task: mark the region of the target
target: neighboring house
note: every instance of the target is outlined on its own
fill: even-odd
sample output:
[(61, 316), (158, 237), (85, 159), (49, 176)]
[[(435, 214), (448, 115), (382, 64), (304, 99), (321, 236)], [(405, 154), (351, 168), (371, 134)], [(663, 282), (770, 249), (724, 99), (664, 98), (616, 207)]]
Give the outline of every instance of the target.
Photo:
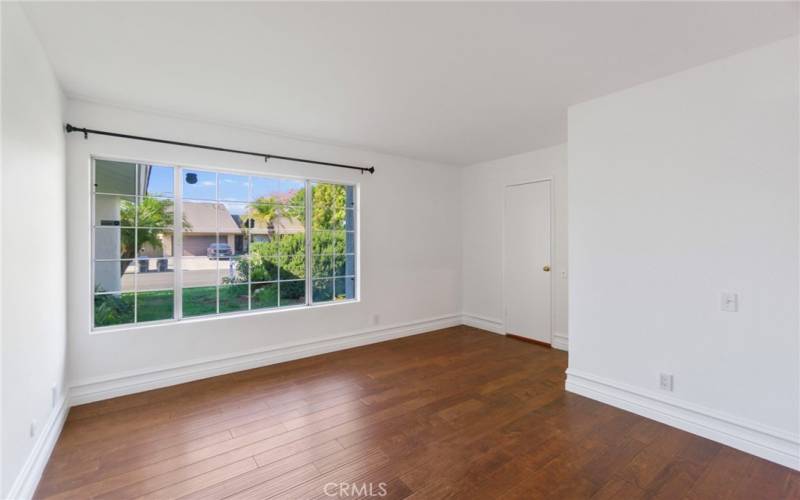
[[(189, 256), (206, 256), (208, 247), (214, 243), (228, 243), (232, 248), (236, 248), (236, 238), (242, 239), (242, 230), (224, 205), (213, 202), (193, 202), (185, 201), (183, 205), (183, 218), (184, 222), (183, 237), (183, 254)], [(219, 233), (219, 241), (217, 241), (217, 233)]]
[[(223, 204), (212, 202), (191, 202), (185, 201), (183, 205), (183, 218), (184, 222), (183, 237), (183, 254), (187, 256), (206, 256), (208, 247), (215, 242), (228, 243), (237, 255), (247, 253), (249, 247), (246, 236), (246, 232), (250, 233), (255, 241), (269, 241), (276, 232), (291, 233), (304, 232), (304, 226), (298, 219), (278, 215), (268, 226), (262, 222), (255, 223), (255, 227), (248, 229), (243, 229), (242, 215), (230, 213), (229, 209)], [(165, 253), (170, 254), (172, 243), (171, 239), (163, 241)]]

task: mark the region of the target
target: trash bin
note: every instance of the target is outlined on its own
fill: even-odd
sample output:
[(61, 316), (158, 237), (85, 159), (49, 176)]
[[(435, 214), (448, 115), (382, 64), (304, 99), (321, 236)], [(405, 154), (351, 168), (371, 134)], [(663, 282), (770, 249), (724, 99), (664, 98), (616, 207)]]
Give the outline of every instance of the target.
[(149, 271), (149, 261), (150, 260), (145, 257), (140, 257), (138, 261), (138, 265), (139, 267), (138, 272), (141, 273), (145, 273)]
[(157, 260), (157, 268), (158, 272), (166, 272), (168, 269), (168, 261), (166, 258), (162, 258)]

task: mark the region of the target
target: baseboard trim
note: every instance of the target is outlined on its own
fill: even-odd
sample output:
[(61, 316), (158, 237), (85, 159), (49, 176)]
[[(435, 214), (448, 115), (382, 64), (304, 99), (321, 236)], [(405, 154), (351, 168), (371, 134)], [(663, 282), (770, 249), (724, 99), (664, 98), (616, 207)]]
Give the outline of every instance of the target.
[(568, 351), (568, 338), (566, 335), (556, 332), (552, 333), (552, 347), (564, 351)]
[[(462, 324), (472, 327), (477, 328), (501, 335), (506, 335), (504, 324), (501, 320), (469, 313), (462, 313)], [(552, 336), (551, 348), (568, 351), (568, 336), (555, 331)]]
[(70, 406), (70, 399), (68, 391), (50, 414), (47, 420), (44, 424), (38, 437), (22, 468), (18, 474), (9, 491), (6, 498), (11, 499), (28, 499), (33, 498), (36, 489), (65, 423)]
[(501, 335), (505, 335), (504, 326), (502, 321), (497, 319), (468, 313), (463, 313), (461, 316), (461, 323), (467, 326), (477, 328)]
[(193, 381), (206, 378), (293, 360), (436, 330), (461, 325), (461, 315), (454, 314), (429, 319), (369, 329), (349, 334), (314, 339), (299, 343), (285, 344), (257, 350), (198, 360), (187, 363), (119, 374), (103, 378), (79, 381), (71, 385), (71, 405), (78, 405)]
[(543, 347), (550, 349), (552, 346), (551, 344), (546, 342), (533, 339), (518, 335), (510, 333), (505, 333), (506, 337), (520, 341)]
[(768, 428), (759, 424), (720, 414), (712, 410), (669, 398), (638, 388), (616, 382), (572, 369), (567, 369), (566, 390), (631, 412), (721, 443), (745, 452), (796, 470), (800, 470), (800, 437), (780, 430)]

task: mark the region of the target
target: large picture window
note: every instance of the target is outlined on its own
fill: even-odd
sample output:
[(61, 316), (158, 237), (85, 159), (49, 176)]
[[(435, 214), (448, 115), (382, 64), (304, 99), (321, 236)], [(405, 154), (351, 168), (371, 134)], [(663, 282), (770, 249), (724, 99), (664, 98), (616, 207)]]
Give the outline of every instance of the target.
[(95, 159), (94, 164), (93, 223), (93, 323), (96, 328), (279, 308), (306, 306), (319, 303), (357, 299), (356, 190), (350, 185), (162, 165)]

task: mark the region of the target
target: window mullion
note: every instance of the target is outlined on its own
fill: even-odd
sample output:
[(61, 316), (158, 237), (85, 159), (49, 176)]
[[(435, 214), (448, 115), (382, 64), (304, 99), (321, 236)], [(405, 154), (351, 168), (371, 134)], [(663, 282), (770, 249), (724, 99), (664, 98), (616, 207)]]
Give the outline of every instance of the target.
[[(246, 255), (243, 256), (242, 259), (247, 259), (247, 264), (248, 274), (247, 278), (248, 296), (248, 311), (252, 311), (252, 295), (253, 291), (252, 280), (252, 268), (251, 247), (252, 231), (255, 225), (254, 222), (252, 228), (250, 227), (251, 221), (248, 217), (246, 223), (242, 225), (246, 228), (243, 233), (243, 240), (246, 239), (243, 244), (247, 249)], [(249, 175), (248, 180), (248, 197), (247, 195), (248, 205), (247, 209), (248, 211), (252, 208), (253, 198), (253, 177)]]
[(312, 201), (312, 190), (311, 181), (306, 179), (305, 182), (305, 239), (305, 285), (306, 305), (310, 305), (314, 302), (312, 295), (313, 291), (311, 274), (312, 270), (312, 212), (313, 208)]
[[(140, 176), (141, 164), (137, 163), (135, 166), (134, 175), (134, 238), (133, 259), (132, 264), (134, 268), (133, 277), (134, 286), (133, 287), (133, 305), (134, 309), (133, 320), (134, 324), (138, 323), (138, 301), (139, 295), (138, 291), (139, 269), (139, 244), (138, 240), (139, 232), (139, 224), (140, 202), (141, 200), (139, 182)], [(122, 284), (119, 289), (123, 289)]]
[[(221, 244), (220, 233), (220, 210), (222, 203), (220, 200), (220, 191), (219, 187), (220, 181), (220, 172), (215, 170), (214, 172), (215, 186), (215, 226), (215, 240), (217, 245)], [(219, 254), (217, 254), (216, 261), (216, 278), (215, 282), (216, 304), (216, 315), (220, 314), (221, 277), (220, 272), (220, 261)]]
[(174, 297), (174, 303), (175, 319), (182, 319), (183, 315), (182, 306), (182, 280), (183, 276), (182, 272), (183, 234), (183, 210), (182, 187), (182, 168), (175, 166), (173, 186), (175, 199), (174, 207), (173, 254), (175, 264)]

